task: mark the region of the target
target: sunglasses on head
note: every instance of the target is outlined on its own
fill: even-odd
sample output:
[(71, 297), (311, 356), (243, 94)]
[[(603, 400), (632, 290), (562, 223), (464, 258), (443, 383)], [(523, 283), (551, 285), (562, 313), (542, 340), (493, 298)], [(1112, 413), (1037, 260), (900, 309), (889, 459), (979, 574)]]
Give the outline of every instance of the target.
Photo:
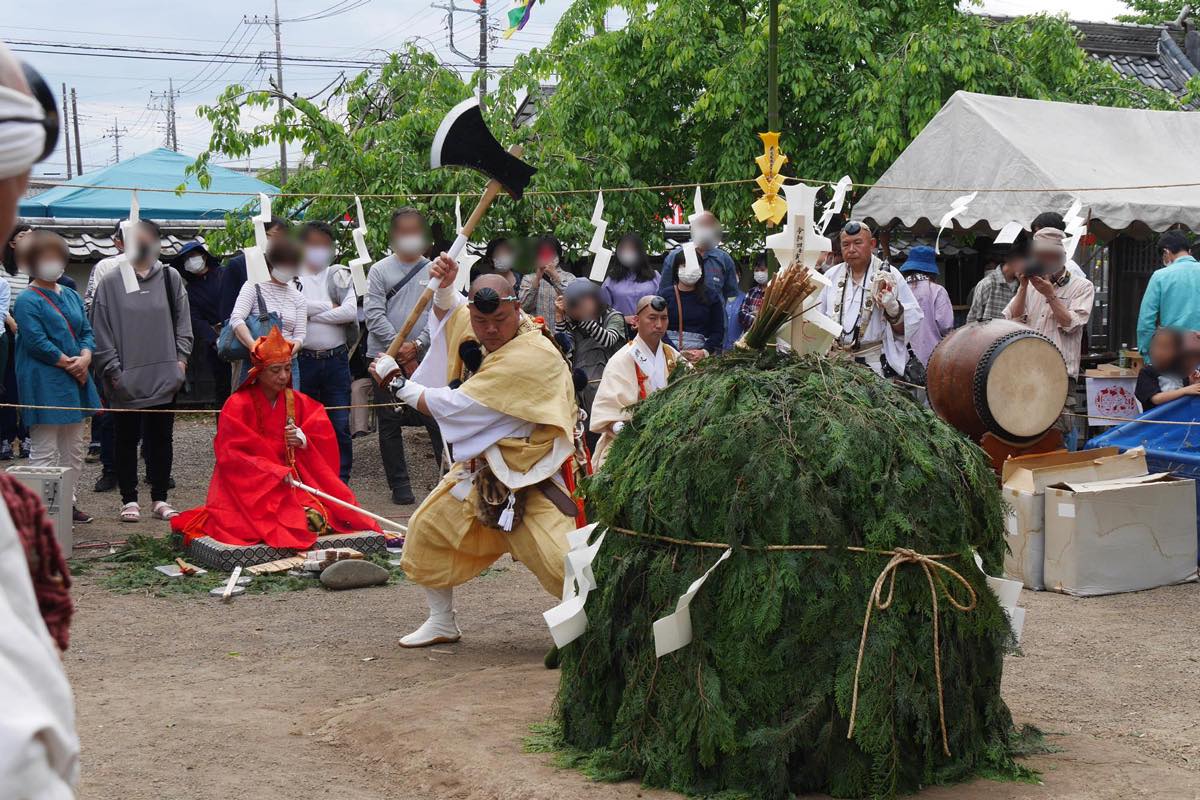
[(490, 287), (484, 287), (476, 291), (472, 296), (469, 302), (475, 309), (484, 314), (491, 314), (498, 310), (502, 302), (515, 302), (518, 298), (510, 294), (503, 297), (500, 296), (496, 290)]
[(47, 158), (56, 148), (59, 135), (60, 120), (54, 95), (40, 74), (30, 64), (22, 62), (22, 70), (34, 99), (42, 107), (43, 118), (27, 117), (0, 117), (0, 123), (34, 124), (42, 126), (45, 134), (43, 148), (37, 160), (41, 161)]

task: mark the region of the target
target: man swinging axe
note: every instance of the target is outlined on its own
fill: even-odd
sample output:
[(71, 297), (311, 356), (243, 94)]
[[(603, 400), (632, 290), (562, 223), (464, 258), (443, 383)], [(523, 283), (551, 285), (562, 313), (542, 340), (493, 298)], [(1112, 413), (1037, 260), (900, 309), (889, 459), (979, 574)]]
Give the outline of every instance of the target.
[[(484, 170), (493, 178), (455, 245), (435, 261), (431, 269), (433, 309), (429, 322), (431, 339), (428, 353), (411, 379), (405, 379), (393, 356), (380, 356), (370, 371), (401, 402), (435, 418), (456, 462), (411, 517), (401, 565), (409, 579), (425, 587), (431, 613), (425, 623), (399, 641), (404, 648), (456, 641), (461, 637), (453, 607), (453, 588), (473, 578), (507, 552), (529, 568), (553, 597), (561, 597), (568, 532), (575, 528), (577, 508), (568, 491), (570, 479), (563, 470), (573, 467), (575, 426), (578, 415), (571, 373), (559, 352), (533, 321), (524, 316), (506, 278), (498, 275), (482, 275), (469, 288), (467, 299), (453, 288), (460, 271), (456, 258), (471, 230), (502, 185), (517, 198), (533, 170), (502, 151), (484, 125), (474, 101), (457, 106), (446, 119), (434, 143), (432, 165), (463, 164)], [(469, 356), (476, 342), (483, 358)]]

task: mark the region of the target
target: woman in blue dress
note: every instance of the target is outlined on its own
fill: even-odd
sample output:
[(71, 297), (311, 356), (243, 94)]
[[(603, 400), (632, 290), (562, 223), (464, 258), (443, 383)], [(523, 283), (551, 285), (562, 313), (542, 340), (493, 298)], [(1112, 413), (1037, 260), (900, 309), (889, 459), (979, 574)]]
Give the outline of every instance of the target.
[[(67, 244), (61, 236), (49, 231), (33, 231), (30, 247), (31, 284), (16, 300), (14, 311), (18, 329), (15, 352), (16, 375), (22, 403), (33, 407), (23, 409), (22, 418), (30, 429), (32, 466), (55, 466), (67, 469), (65, 478), (74, 490), (82, 469), (85, 444), (84, 421), (99, 407), (99, 398), (89, 371), (94, 341), (82, 300), (76, 291), (58, 283), (68, 260)], [(75, 508), (74, 522), (91, 522), (89, 516)], [(57, 406), (65, 408), (49, 409), (37, 406)]]

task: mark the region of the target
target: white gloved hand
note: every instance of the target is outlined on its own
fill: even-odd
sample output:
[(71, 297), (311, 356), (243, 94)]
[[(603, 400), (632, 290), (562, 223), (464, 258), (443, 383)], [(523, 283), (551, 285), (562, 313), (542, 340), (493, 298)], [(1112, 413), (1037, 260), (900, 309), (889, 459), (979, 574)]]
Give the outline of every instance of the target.
[(410, 381), (405, 380), (403, 377), (399, 377), (391, 382), (390, 387), (398, 401), (412, 408), (416, 409), (419, 401), (426, 389), (423, 385)]
[(618, 421), (612, 424), (612, 434), (617, 435), (626, 427), (626, 423), (623, 421)]
[(879, 293), (878, 300), (886, 315), (890, 318), (894, 319), (900, 316), (901, 310), (901, 306), (894, 292), (886, 289)]
[(400, 368), (397, 362), (392, 356), (385, 354), (381, 354), (377, 358), (373, 365), (375, 372), (379, 379), (382, 385), (387, 385), (397, 373), (400, 373)]
[(456, 297), (459, 293), (455, 289), (453, 283), (452, 285), (437, 288), (433, 296), (433, 300), (435, 307), (443, 311), (449, 310), (455, 307)]

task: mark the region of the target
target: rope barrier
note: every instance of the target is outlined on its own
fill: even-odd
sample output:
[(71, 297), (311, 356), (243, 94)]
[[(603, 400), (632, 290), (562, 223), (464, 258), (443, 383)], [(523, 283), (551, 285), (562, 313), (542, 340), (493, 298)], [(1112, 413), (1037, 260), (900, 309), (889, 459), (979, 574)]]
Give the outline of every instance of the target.
[[(933, 614), (932, 633), (932, 646), (938, 695), (939, 722), (944, 754), (950, 756), (944, 706), (944, 694), (940, 655), (939, 593), (944, 594), (953, 609), (966, 613), (973, 611), (977, 606), (979, 596), (964, 575), (941, 561), (955, 557), (959, 554), (923, 554), (908, 548), (876, 549), (854, 546), (839, 546), (819, 544), (804, 545), (768, 545), (759, 547), (745, 546), (740, 549), (759, 552), (841, 550), (859, 553), (891, 556), (890, 560), (877, 577), (868, 599), (857, 656), (847, 739), (852, 738), (856, 722), (860, 673), (873, 610), (886, 611), (893, 602), (896, 570), (904, 564), (918, 564), (924, 573), (930, 589)], [(641, 532), (609, 525), (607, 529), (626, 535), (678, 545), (709, 549), (733, 549), (729, 543), (689, 540)], [(948, 589), (939, 571), (946, 573), (966, 588), (969, 598), (967, 603), (960, 603)], [(882, 591), (885, 580), (888, 584), (886, 599)]]
[[(220, 409), (133, 409), (101, 407), (97, 408), (50, 405), (39, 405), (15, 403), (0, 403), (0, 408), (7, 408), (37, 410), (51, 410), (74, 411), (101, 413), (152, 413), (175, 414), (213, 415), (220, 413)], [(337, 406), (325, 406), (325, 410), (343, 410), (389, 408), (395, 408), (395, 404), (376, 404), (349, 405)]]
[[(1200, 182), (1130, 185), (1124, 186), (999, 188), (995, 187), (941, 187), (896, 185), (851, 182), (851, 187), (893, 191), (948, 193), (966, 193), (975, 192), (989, 194), (1021, 193), (1038, 194), (1106, 192), (1123, 192), (1200, 187)], [(609, 194), (648, 191), (666, 191), (696, 188), (755, 184), (755, 178), (716, 181), (707, 181), (639, 186), (582, 188), (554, 190), (528, 190), (524, 196), (544, 196), (593, 195), (602, 191)], [(37, 186), (52, 187), (85, 188), (94, 190), (135, 191), (146, 193), (158, 193), (245, 197), (256, 198), (259, 192), (223, 190), (185, 189), (110, 185), (86, 185), (61, 181), (33, 181)], [(276, 192), (263, 194), (275, 198), (337, 199), (444, 199), (460, 197), (464, 192), (407, 193), (378, 193)], [(801, 183), (822, 186), (834, 186), (836, 182), (822, 179), (788, 176), (784, 183)]]

